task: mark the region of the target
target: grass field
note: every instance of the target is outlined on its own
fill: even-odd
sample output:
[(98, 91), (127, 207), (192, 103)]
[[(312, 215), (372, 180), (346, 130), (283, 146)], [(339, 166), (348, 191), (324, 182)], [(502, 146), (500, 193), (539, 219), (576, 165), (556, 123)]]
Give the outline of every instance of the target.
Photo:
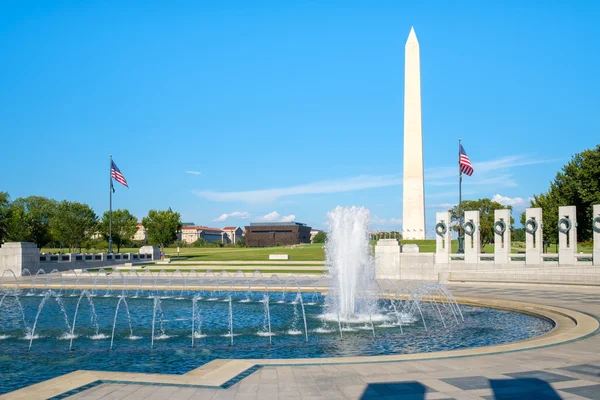
[[(288, 254), (291, 261), (320, 261), (325, 260), (324, 248), (323, 244), (306, 244), (295, 248), (287, 247), (247, 248), (228, 247), (220, 248), (180, 248), (179, 255), (189, 261), (267, 261), (269, 258), (269, 254)], [(169, 248), (164, 249), (168, 257), (178, 257), (177, 248)], [(66, 253), (69, 249), (51, 249), (45, 248), (41, 251), (46, 253), (50, 252), (55, 253), (59, 251)], [(137, 253), (140, 249), (132, 248), (122, 248), (120, 252), (126, 252)]]
[[(264, 269), (258, 268), (255, 270), (247, 270), (243, 271), (247, 276), (252, 275), (256, 270), (266, 275), (286, 273), (301, 274), (323, 274), (323, 270), (311, 270), (295, 269), (291, 267), (287, 267), (283, 269)], [(170, 273), (173, 273), (178, 270), (185, 274), (193, 270), (184, 268), (180, 269), (171, 267), (167, 268), (151, 267), (143, 269), (135, 268), (138, 273), (142, 273), (147, 270), (157, 273), (163, 271)], [(218, 269), (212, 270), (214, 274), (218, 275), (222, 271), (226, 271), (232, 275), (238, 272), (238, 269), (231, 269)], [(204, 275), (209, 269), (192, 269), (200, 275)], [(124, 274), (128, 271), (121, 271)]]
[[(200, 263), (203, 261), (267, 261), (270, 254), (288, 254), (291, 261), (325, 261), (324, 244), (307, 244), (296, 247), (240, 248), (233, 247), (215, 248), (181, 248), (179, 255), (189, 261), (197, 261)], [(435, 252), (435, 240), (410, 241), (402, 241), (403, 244), (413, 243), (419, 245), (420, 252)], [(525, 244), (521, 242), (512, 242), (512, 253), (525, 252)], [(170, 247), (165, 249), (167, 257), (178, 257), (177, 248)], [(592, 246), (584, 246), (580, 244), (578, 247), (578, 252), (590, 253), (592, 250)], [(46, 253), (50, 252), (55, 253), (59, 251), (62, 253), (68, 252), (68, 249), (51, 249), (45, 248), (41, 251)], [(486, 245), (482, 252), (494, 254), (494, 245)], [(122, 248), (120, 252), (127, 252), (136, 253), (140, 250), (136, 248)], [(551, 245), (546, 252), (551, 253), (557, 253), (557, 245)], [(452, 252), (455, 253), (458, 248), (458, 241), (452, 240)], [(100, 252), (100, 250), (92, 250), (92, 252)]]

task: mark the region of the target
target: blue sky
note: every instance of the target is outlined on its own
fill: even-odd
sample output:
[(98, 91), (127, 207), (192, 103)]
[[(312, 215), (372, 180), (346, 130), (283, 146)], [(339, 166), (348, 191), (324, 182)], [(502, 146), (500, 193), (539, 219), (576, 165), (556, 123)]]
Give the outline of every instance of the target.
[(393, 1), (252, 2), (148, 1), (4, 1), (0, 3), (0, 130), (5, 168), (0, 185), (13, 198), (34, 194), (89, 203), (100, 214), (108, 209), (109, 153), (130, 183), (130, 189), (116, 187), (114, 207), (127, 208), (140, 218), (151, 208), (179, 210), (184, 220), (210, 226), (243, 225), (250, 221), (292, 219), (325, 228), (326, 212), (338, 205), (364, 205), (372, 210), (374, 229), (401, 228), (402, 180), (404, 44), (412, 25), (420, 41), (427, 224), (431, 230), (436, 213), (457, 201), (457, 140), (459, 136), (476, 169), (472, 178), (465, 178), (464, 198), (496, 197), (522, 210), (531, 195), (547, 190), (549, 182), (573, 154), (599, 144), (600, 72), (600, 4), (586, 1), (456, 1)]

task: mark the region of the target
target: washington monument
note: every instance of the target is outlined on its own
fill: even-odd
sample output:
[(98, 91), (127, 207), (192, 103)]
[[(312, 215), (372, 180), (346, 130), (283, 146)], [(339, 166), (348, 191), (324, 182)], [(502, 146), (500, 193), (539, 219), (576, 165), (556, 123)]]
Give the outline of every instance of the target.
[(418, 40), (412, 27), (405, 46), (405, 82), (404, 105), (404, 158), (403, 181), (403, 212), (402, 216), (403, 228), (403, 239), (425, 239), (424, 173), (423, 156), (421, 102), (420, 67), (420, 50)]

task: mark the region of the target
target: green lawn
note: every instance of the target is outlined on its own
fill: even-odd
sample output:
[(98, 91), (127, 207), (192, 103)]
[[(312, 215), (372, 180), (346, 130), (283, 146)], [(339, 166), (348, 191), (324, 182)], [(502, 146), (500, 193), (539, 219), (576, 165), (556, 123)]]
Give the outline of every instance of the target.
[[(307, 244), (295, 248), (285, 247), (253, 248), (214, 248), (198, 249), (186, 255), (190, 261), (227, 261), (231, 260), (250, 261), (265, 261), (269, 259), (269, 254), (288, 254), (291, 261), (321, 261), (325, 259), (324, 247), (323, 244)], [(166, 255), (174, 256), (169, 250)]]
[[(179, 255), (190, 261), (268, 261), (270, 254), (288, 254), (291, 261), (325, 261), (324, 244), (306, 244), (294, 248), (288, 247), (246, 248), (229, 247), (219, 248), (181, 248)], [(401, 243), (406, 244), (418, 244), (421, 252), (435, 252), (435, 240), (408, 240)], [(525, 252), (525, 244), (521, 242), (512, 242), (512, 253)], [(168, 257), (177, 257), (177, 247), (170, 247), (165, 249)], [(590, 253), (593, 247), (580, 244), (578, 247), (578, 252)], [(51, 249), (45, 248), (41, 251), (46, 253), (50, 252), (55, 253), (58, 251), (65, 254), (69, 249)], [(486, 253), (494, 253), (494, 245), (486, 245), (483, 250)], [(122, 248), (120, 252), (127, 252), (136, 253), (140, 250), (136, 248)], [(456, 253), (458, 246), (457, 240), (452, 240), (452, 252)], [(552, 254), (557, 252), (556, 245), (551, 245), (547, 252)], [(277, 264), (285, 264), (285, 261), (281, 261)], [(102, 250), (92, 250), (92, 252), (99, 252)]]
[[(267, 270), (258, 268), (255, 270), (244, 270), (245, 276), (252, 275), (256, 271), (260, 271), (263, 275), (270, 274), (288, 273), (299, 274), (323, 274), (323, 270), (309, 270), (295, 269), (291, 266), (284, 269), (279, 269), (275, 270), (267, 269)], [(157, 273), (161, 271), (172, 273), (178, 270), (183, 273), (186, 274), (191, 271), (196, 271), (200, 275), (202, 275), (211, 268), (205, 269), (176, 269), (172, 267), (166, 268), (153, 268), (135, 268), (138, 274), (140, 274), (149, 269), (153, 273)], [(212, 270), (216, 276), (222, 271), (226, 271), (232, 275), (233, 275), (239, 271), (238, 269), (216, 269)], [(128, 271), (122, 270), (123, 275)]]
[[(180, 248), (179, 255), (191, 261), (268, 261), (270, 254), (288, 254), (291, 261), (325, 261), (324, 244), (305, 244), (295, 248), (285, 247), (251, 248), (226, 247), (220, 248)], [(177, 257), (178, 253), (176, 247), (170, 247), (165, 249), (167, 257)], [(46, 253), (50, 252), (55, 253), (59, 251), (66, 253), (69, 249), (51, 249), (45, 248), (41, 251)], [(121, 252), (127, 252), (136, 253), (140, 250), (136, 248), (122, 248)], [(100, 252), (100, 250), (92, 250), (92, 252)]]

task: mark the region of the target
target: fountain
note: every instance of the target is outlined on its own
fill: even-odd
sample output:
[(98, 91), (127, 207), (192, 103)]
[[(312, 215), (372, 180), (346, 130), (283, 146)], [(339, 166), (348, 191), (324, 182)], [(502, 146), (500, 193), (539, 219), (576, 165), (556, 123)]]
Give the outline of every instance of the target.
[[(168, 271), (132, 268), (128, 271), (84, 270), (80, 273), (62, 272), (25, 271), (19, 276), (10, 271), (0, 275), (0, 354), (11, 354), (5, 359), (0, 358), (0, 394), (36, 381), (26, 373), (31, 358), (38, 354), (48, 378), (79, 369), (92, 369), (163, 373), (168, 364), (169, 373), (184, 373), (201, 364), (220, 358), (298, 358), (400, 354), (496, 344), (525, 339), (545, 333), (553, 327), (550, 322), (533, 316), (471, 306), (459, 306), (449, 291), (441, 284), (428, 282), (375, 280), (375, 268), (367, 233), (369, 211), (360, 207), (338, 208), (329, 213), (329, 233), (325, 249), (327, 274), (319, 276), (303, 275), (281, 277), (261, 271), (228, 273)], [(90, 323), (82, 323), (83, 311), (89, 309)], [(2, 378), (6, 370), (20, 379)], [(69, 350), (57, 341), (69, 339)], [(485, 341), (481, 337), (480, 331), (486, 331)]]
[[(131, 321), (131, 316), (129, 311), (129, 307), (124, 295), (120, 296), (115, 309), (111, 338), (110, 349), (111, 351), (113, 348), (114, 340), (117, 318), (119, 310), (119, 306), (120, 306), (122, 302), (125, 306), (128, 322), (130, 335), (129, 336), (130, 340), (131, 339), (135, 338), (133, 332)], [(153, 323), (153, 336), (152, 340), (154, 340), (154, 320)], [(152, 344), (153, 346), (153, 341)]]
[(92, 315), (92, 323), (95, 329), (95, 337), (99, 337), (99, 326), (97, 320), (97, 316), (90, 293), (86, 290), (83, 290), (80, 295), (76, 306), (72, 325), (70, 335), (70, 339), (69, 350), (73, 349), (72, 348), (73, 340), (75, 338), (75, 334), (74, 334), (78, 312), (81, 301), (84, 297), (87, 299)]
[(375, 288), (375, 267), (369, 243), (368, 228), (370, 217), (369, 210), (362, 207), (351, 207), (343, 208), (338, 206), (328, 214), (329, 222), (329, 231), (325, 247), (327, 269), (331, 277), (328, 300), (326, 304), (326, 317), (348, 322), (364, 320), (374, 312), (376, 298), (372, 295)]

